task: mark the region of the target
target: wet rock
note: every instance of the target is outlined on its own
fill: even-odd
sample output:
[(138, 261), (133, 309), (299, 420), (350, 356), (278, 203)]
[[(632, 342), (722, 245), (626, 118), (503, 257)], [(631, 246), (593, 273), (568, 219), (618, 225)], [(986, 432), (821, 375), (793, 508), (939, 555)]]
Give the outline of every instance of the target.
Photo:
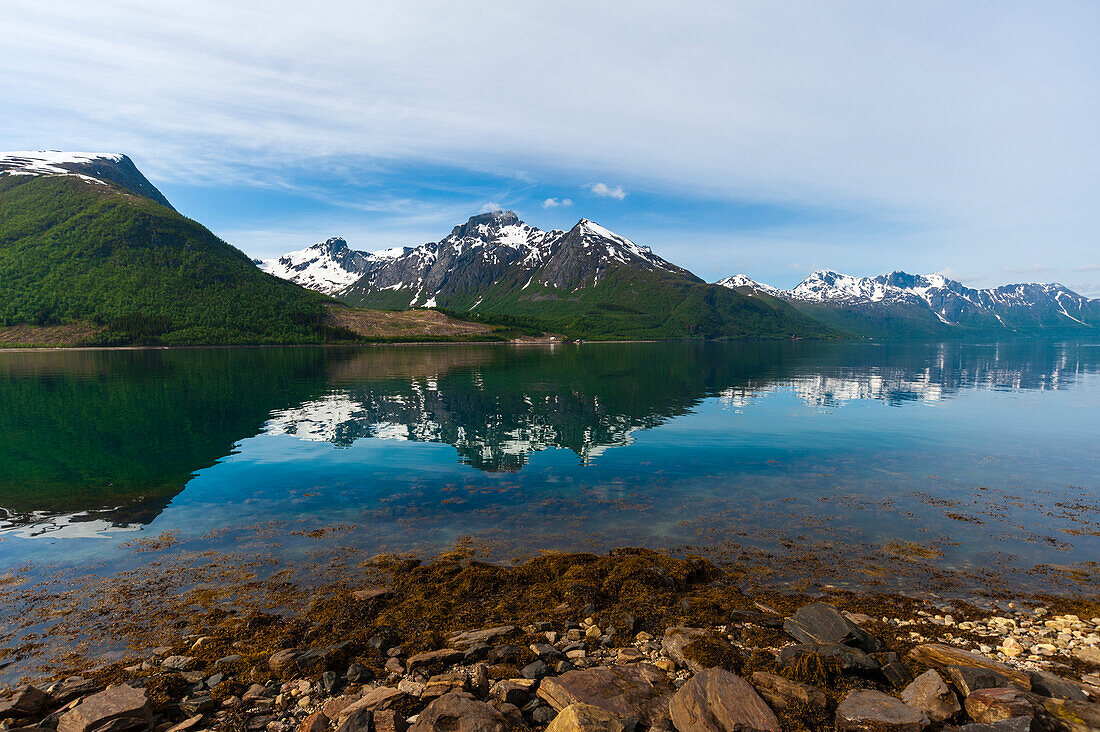
[(317, 711), (306, 717), (299, 726), (299, 732), (326, 732), (330, 727), (330, 721), (321, 711)]
[(712, 632), (706, 629), (680, 626), (674, 626), (666, 629), (662, 642), (662, 649), (668, 657), (681, 667), (690, 668), (694, 673), (703, 670), (699, 664), (685, 657), (684, 649), (695, 641), (706, 639), (712, 636)]
[(967, 714), (975, 721), (981, 723), (989, 723), (1024, 716), (1034, 716), (1034, 709), (1028, 699), (1018, 689), (1004, 688), (986, 688), (975, 691), (964, 699), (964, 704)]
[(1029, 671), (1029, 679), (1031, 683), (1031, 689), (1034, 693), (1048, 697), (1088, 703), (1090, 699), (1079, 684), (1051, 673), (1038, 670)]
[(20, 689), (12, 696), (4, 700), (0, 700), (0, 719), (11, 717), (16, 718), (35, 716), (39, 715), (45, 708), (51, 699), (49, 694), (33, 686), (27, 686)]
[(1003, 688), (1012, 687), (1012, 682), (1005, 676), (995, 671), (989, 669), (966, 666), (946, 666), (941, 669), (947, 678), (955, 687), (963, 697), (967, 696), (977, 690), (984, 688)]
[(1047, 698), (1040, 701), (1045, 718), (1046, 726), (1070, 732), (1094, 732), (1100, 729), (1100, 704)]
[(936, 643), (915, 646), (910, 652), (910, 657), (917, 661), (929, 666), (953, 666), (983, 668), (997, 673), (1005, 677), (1012, 683), (1024, 690), (1030, 690), (1030, 681), (1027, 674), (1015, 668), (989, 658), (980, 654)]
[(410, 673), (416, 669), (451, 664), (463, 658), (462, 652), (452, 648), (445, 648), (439, 650), (420, 653), (408, 658), (405, 665), (408, 673)]
[(344, 716), (338, 720), (337, 732), (371, 732), (373, 724), (373, 718), (374, 710), (359, 708)]
[(835, 607), (826, 603), (814, 603), (800, 608), (783, 623), (784, 630), (801, 643), (835, 643), (859, 648), (868, 653), (881, 650), (881, 642), (840, 613)]
[(512, 625), (507, 625), (481, 630), (472, 630), (461, 633), (451, 637), (448, 641), (448, 645), (457, 648), (464, 648), (475, 643), (490, 643), (516, 631), (516, 626)]
[(102, 729), (109, 724), (117, 728), (135, 728), (151, 726), (152, 717), (149, 702), (144, 689), (138, 689), (125, 685), (118, 685), (88, 697), (75, 707), (60, 717), (57, 728), (58, 732), (86, 732), (93, 729)]
[(432, 732), (445, 730), (449, 732), (507, 732), (510, 725), (505, 715), (490, 705), (475, 699), (469, 694), (454, 692), (446, 694), (435, 700), (418, 715), (416, 723), (410, 728), (413, 732)]
[(926, 713), (930, 720), (937, 723), (941, 723), (953, 717), (963, 709), (955, 693), (935, 670), (929, 670), (918, 677), (903, 690), (900, 695), (903, 702)]
[(623, 732), (623, 725), (617, 716), (599, 707), (587, 704), (579, 703), (566, 707), (554, 717), (547, 728), (547, 732)]
[(757, 691), (773, 708), (782, 709), (790, 705), (806, 705), (816, 707), (824, 707), (827, 703), (827, 698), (824, 692), (816, 687), (790, 680), (784, 677), (760, 671), (752, 673), (751, 682)]
[(779, 722), (772, 711), (750, 684), (740, 677), (722, 669), (711, 668), (695, 675), (674, 695), (670, 703), (670, 716), (678, 732), (780, 732)]
[(594, 705), (621, 717), (634, 716), (650, 727), (668, 719), (668, 703), (674, 690), (665, 673), (647, 662), (626, 666), (616, 665), (570, 671), (558, 677), (548, 677), (539, 684), (538, 696), (559, 711), (572, 704), (583, 703)]
[(792, 666), (797, 662), (799, 657), (805, 655), (813, 655), (825, 660), (833, 660), (841, 670), (848, 672), (870, 673), (880, 670), (880, 665), (874, 659), (859, 649), (839, 644), (816, 644), (799, 644), (785, 647), (781, 649), (778, 659), (779, 664), (785, 667)]
[(189, 671), (197, 665), (197, 659), (190, 657), (176, 655), (178, 656), (170, 656), (164, 659), (161, 663), (161, 667), (166, 670), (175, 671)]
[(540, 659), (525, 666), (521, 671), (524, 677), (530, 679), (541, 679), (548, 675), (549, 669), (544, 661)]
[(380, 710), (373, 712), (372, 719), (374, 732), (406, 732), (408, 725), (404, 717), (392, 710)]
[(278, 674), (296, 667), (296, 661), (301, 652), (296, 649), (284, 649), (276, 652), (269, 657), (268, 661), (268, 665), (271, 671)]
[(836, 714), (836, 732), (920, 732), (929, 725), (930, 721), (925, 713), (893, 697), (878, 691), (870, 690), (855, 690), (848, 693), (839, 704)]

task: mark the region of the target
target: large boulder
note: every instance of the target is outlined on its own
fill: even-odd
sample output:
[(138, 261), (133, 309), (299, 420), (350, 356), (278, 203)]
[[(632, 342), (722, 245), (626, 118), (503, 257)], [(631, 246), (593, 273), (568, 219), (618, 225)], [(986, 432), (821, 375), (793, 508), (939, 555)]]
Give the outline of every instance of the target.
[(51, 699), (50, 695), (33, 686), (26, 686), (16, 691), (15, 695), (0, 701), (0, 719), (36, 716), (42, 712)]
[(416, 723), (410, 728), (411, 732), (507, 732), (510, 726), (508, 720), (500, 711), (464, 692), (453, 692), (444, 695), (433, 701), (418, 715)]
[(838, 706), (836, 716), (836, 732), (920, 732), (931, 723), (925, 712), (908, 705), (896, 698), (881, 692), (872, 690), (855, 690), (848, 693)]
[(757, 691), (767, 702), (770, 706), (776, 709), (783, 709), (792, 705), (802, 705), (814, 707), (825, 707), (827, 703), (827, 698), (824, 692), (816, 687), (790, 680), (784, 677), (765, 672), (757, 671), (752, 674), (751, 682)]
[(1028, 673), (1032, 691), (1042, 696), (1080, 702), (1090, 702), (1090, 697), (1085, 692), (1081, 684), (1045, 671), (1033, 670)]
[(924, 711), (933, 722), (940, 723), (945, 722), (963, 710), (955, 693), (935, 670), (928, 670), (907, 686), (900, 694), (902, 701), (911, 706)]
[(599, 707), (587, 704), (580, 703), (567, 706), (552, 720), (545, 732), (623, 732), (624, 726), (617, 716)]
[(84, 732), (110, 725), (113, 730), (147, 729), (151, 727), (152, 717), (149, 700), (144, 689), (133, 688), (127, 685), (117, 685), (88, 697), (75, 707), (60, 717), (57, 728), (57, 732)]
[(800, 608), (784, 622), (783, 627), (786, 632), (802, 643), (836, 643), (859, 648), (866, 652), (875, 652), (881, 650), (881, 642), (840, 613), (835, 607), (826, 603), (813, 603)]
[(673, 697), (670, 704), (670, 715), (678, 732), (780, 732), (780, 725), (775, 715), (747, 681), (736, 675), (721, 669), (713, 668), (694, 675)]
[(584, 703), (599, 707), (621, 718), (634, 717), (647, 726), (655, 726), (668, 719), (668, 705), (674, 690), (666, 674), (651, 664), (639, 663), (628, 665), (616, 665), (569, 671), (557, 677), (547, 677), (540, 682), (537, 695), (559, 712), (571, 704)]
[(1016, 689), (1008, 688), (988, 688), (977, 690), (965, 698), (964, 705), (968, 715), (975, 721), (981, 723), (988, 723), (1026, 716), (1034, 716), (1034, 708), (1031, 703), (1023, 693)]
[(910, 650), (909, 656), (924, 665), (937, 667), (956, 666), (982, 668), (998, 673), (1023, 690), (1030, 690), (1030, 680), (1027, 673), (977, 653), (972, 652), (937, 643), (918, 645)]
[(1045, 716), (1044, 722), (1055, 722), (1045, 726), (1069, 732), (1094, 732), (1100, 729), (1100, 704), (1048, 698), (1040, 700), (1041, 710)]

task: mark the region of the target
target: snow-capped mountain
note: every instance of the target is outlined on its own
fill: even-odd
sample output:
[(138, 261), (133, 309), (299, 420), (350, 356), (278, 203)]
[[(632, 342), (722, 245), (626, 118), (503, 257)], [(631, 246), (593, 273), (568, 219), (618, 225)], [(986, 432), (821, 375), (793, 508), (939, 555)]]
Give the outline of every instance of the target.
[(471, 217), (466, 223), (456, 226), (445, 239), (409, 249), (402, 254), (370, 266), (360, 280), (339, 294), (353, 303), (384, 303), (390, 306), (432, 306), (497, 286), (533, 293), (543, 289), (568, 291), (578, 287), (595, 285), (611, 270), (624, 266), (671, 273), (695, 279), (693, 275), (653, 254), (649, 248), (638, 245), (586, 219), (582, 219), (569, 231), (556, 230), (544, 231), (524, 223), (513, 211), (498, 211)]
[[(725, 287), (747, 287), (782, 298), (796, 305), (817, 306), (852, 311), (866, 317), (885, 315), (895, 319), (906, 317), (925, 317), (945, 326), (1002, 328), (1100, 327), (1100, 300), (1091, 300), (1057, 283), (1032, 283), (1012, 284), (986, 289), (970, 288), (941, 274), (914, 275), (899, 271), (873, 277), (858, 277), (820, 269), (790, 290), (782, 290), (757, 283), (741, 274), (718, 282)], [(812, 312), (818, 315), (824, 311), (815, 307)]]
[(265, 272), (296, 283), (304, 287), (330, 294), (351, 285), (378, 262), (396, 258), (408, 250), (402, 247), (372, 252), (352, 250), (342, 237), (333, 237), (304, 249), (290, 252), (278, 258), (253, 261)]
[(112, 184), (171, 208), (171, 204), (163, 195), (137, 168), (128, 156), (118, 153), (103, 153), (48, 151), (19, 151), (15, 152), (0, 152), (0, 176), (74, 176), (90, 182)]

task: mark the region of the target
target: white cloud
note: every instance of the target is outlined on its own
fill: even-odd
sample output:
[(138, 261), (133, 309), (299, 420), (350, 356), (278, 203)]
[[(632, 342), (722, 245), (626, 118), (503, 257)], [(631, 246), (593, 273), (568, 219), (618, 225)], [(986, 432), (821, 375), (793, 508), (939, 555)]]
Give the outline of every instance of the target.
[(586, 187), (594, 194), (603, 197), (609, 197), (618, 200), (624, 200), (627, 194), (620, 186), (611, 187), (603, 182), (591, 184)]
[(504, 207), (499, 203), (495, 202), (488, 202), (481, 206), (479, 210), (480, 213), (490, 213), (503, 210)]
[(546, 209), (558, 207), (568, 207), (573, 205), (573, 201), (568, 198), (559, 199), (557, 198), (547, 198), (541, 203), (542, 207)]

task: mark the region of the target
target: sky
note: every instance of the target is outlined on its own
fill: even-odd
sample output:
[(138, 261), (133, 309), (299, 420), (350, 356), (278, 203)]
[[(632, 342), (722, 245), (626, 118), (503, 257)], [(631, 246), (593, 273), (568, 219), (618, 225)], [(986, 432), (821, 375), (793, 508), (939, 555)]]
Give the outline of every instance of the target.
[(975, 287), (1022, 281), (1059, 281), (1086, 295), (1100, 296), (1100, 51), (1100, 3), (1084, 2), (891, 2), (751, 1), (683, 2), (535, 0), (242, 2), (231, 0), (5, 0), (0, 19), (0, 148), (126, 152), (178, 209), (253, 256), (269, 257), (338, 235), (363, 251), (437, 240), (478, 211), (506, 207), (539, 228), (569, 228), (581, 217), (592, 219), (711, 281), (739, 272), (787, 288), (820, 267), (862, 276), (891, 271), (943, 272)]

